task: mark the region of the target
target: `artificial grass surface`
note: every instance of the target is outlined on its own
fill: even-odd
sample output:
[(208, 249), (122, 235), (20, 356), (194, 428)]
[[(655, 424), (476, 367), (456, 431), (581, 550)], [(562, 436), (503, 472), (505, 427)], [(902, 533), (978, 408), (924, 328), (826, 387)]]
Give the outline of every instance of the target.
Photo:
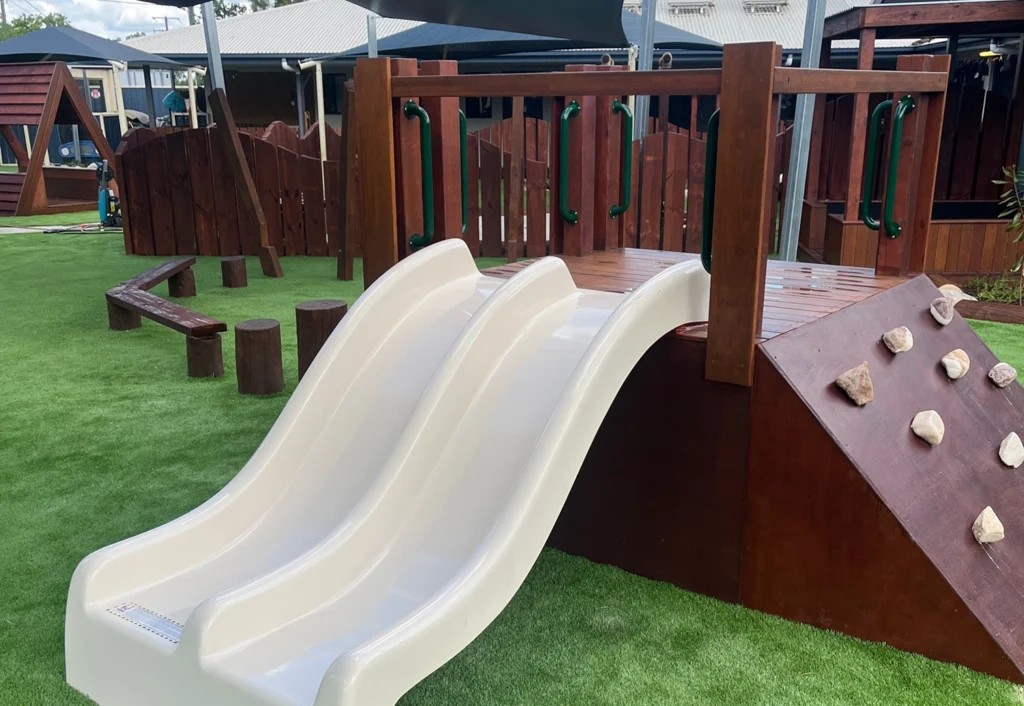
[[(271, 398), (240, 398), (234, 382), (232, 335), (223, 336), (225, 376), (212, 381), (186, 378), (183, 336), (146, 320), (135, 332), (108, 331), (103, 291), (162, 260), (122, 255), (119, 235), (0, 235), (0, 306), (4, 323), (0, 351), (0, 704), (15, 706), (79, 706), (90, 703), (63, 683), (63, 618), (68, 582), (76, 564), (93, 550), (175, 518), (207, 499), (238, 471), (269, 429), (297, 380), (293, 306), (301, 300), (330, 297), (353, 300), (361, 285), (336, 281), (332, 259), (284, 258), (285, 279), (264, 279), (251, 258), (249, 288), (223, 290), (216, 258), (201, 258), (195, 269), (199, 295), (187, 305), (230, 324), (260, 316), (281, 320), (287, 392)], [(552, 551), (545, 551), (523, 588), (497, 621), (475, 643), (405, 697), (402, 706), (673, 706), (689, 704), (720, 706), (941, 705), (1002, 706), (1022, 703), (1015, 686), (963, 669), (765, 616)], [(1008, 340), (1001, 356), (1020, 355), (1021, 343)]]
[(100, 221), (97, 209), (91, 210), (72, 213), (32, 216), (22, 216), (0, 217), (0, 227), (23, 227), (30, 228), (52, 226), (68, 226), (86, 224), (96, 224)]

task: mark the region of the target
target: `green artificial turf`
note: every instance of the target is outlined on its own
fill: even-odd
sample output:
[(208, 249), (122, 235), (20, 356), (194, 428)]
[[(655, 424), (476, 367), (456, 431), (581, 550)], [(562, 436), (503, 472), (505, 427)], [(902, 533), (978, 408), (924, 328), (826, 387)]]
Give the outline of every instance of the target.
[(99, 220), (98, 209), (71, 213), (36, 216), (22, 216), (0, 217), (0, 227), (8, 227), (15, 228), (19, 227), (32, 228), (51, 226), (69, 226), (85, 224), (97, 224)]
[(968, 320), (970, 325), (1000, 359), (1010, 364), (1020, 371), (1024, 371), (1024, 326), (991, 322)]
[[(265, 279), (251, 258), (248, 288), (229, 290), (220, 287), (218, 260), (201, 257), (195, 269), (199, 294), (186, 305), (229, 323), (263, 316), (281, 320), (287, 392), (270, 398), (239, 397), (235, 386), (232, 335), (223, 337), (225, 376), (211, 381), (186, 378), (183, 336), (151, 322), (131, 332), (108, 331), (103, 291), (162, 260), (123, 255), (120, 235), (0, 235), (0, 580), (0, 704), (14, 706), (69, 706), (89, 703), (63, 683), (63, 618), (67, 587), (74, 567), (89, 552), (177, 517), (210, 497), (241, 468), (276, 418), (296, 380), (294, 304), (307, 299), (334, 297), (353, 301), (361, 285), (336, 281), (330, 259), (283, 258), (284, 280)], [(403, 706), (675, 706), (679, 705), (880, 706), (1003, 706), (1023, 703), (1015, 686), (970, 671), (770, 617), (552, 551), (545, 551), (523, 588), (496, 622), (473, 644), (403, 699)], [(1006, 339), (1001, 355), (1021, 366), (1021, 342)]]

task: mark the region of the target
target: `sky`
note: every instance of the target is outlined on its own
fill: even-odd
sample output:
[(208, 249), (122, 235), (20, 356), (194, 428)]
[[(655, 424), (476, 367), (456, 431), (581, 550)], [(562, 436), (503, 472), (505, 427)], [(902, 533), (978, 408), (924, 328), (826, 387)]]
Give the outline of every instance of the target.
[(168, 16), (167, 24), (171, 29), (187, 25), (187, 12), (182, 9), (146, 3), (135, 0), (4, 0), (9, 17), (26, 14), (58, 12), (67, 16), (73, 26), (86, 32), (113, 39), (137, 32), (153, 33), (164, 29), (165, 21), (162, 16)]

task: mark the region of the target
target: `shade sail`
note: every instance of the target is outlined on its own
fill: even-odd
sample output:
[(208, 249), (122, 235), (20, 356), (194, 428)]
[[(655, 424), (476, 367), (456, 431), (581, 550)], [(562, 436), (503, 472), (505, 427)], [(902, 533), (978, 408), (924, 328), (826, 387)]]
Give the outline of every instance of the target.
[[(380, 54), (396, 56), (410, 56), (422, 59), (443, 58), (462, 59), (518, 53), (580, 48), (617, 48), (608, 44), (572, 39), (432, 23), (426, 23), (378, 40), (378, 50)], [(657, 49), (682, 49), (709, 50), (720, 49), (720, 44), (658, 21), (655, 27), (654, 44)], [(640, 16), (627, 11), (621, 11), (621, 20), (628, 43), (641, 44), (642, 26)], [(347, 52), (342, 56), (366, 56), (368, 47), (364, 45)]]
[(385, 17), (415, 20), (446, 25), (454, 25), (570, 39), (588, 42), (592, 46), (618, 47), (627, 44), (621, 22), (622, 0), (356, 0), (352, 1)]
[(0, 63), (48, 61), (57, 61), (86, 63), (116, 61), (125, 63), (132, 68), (150, 67), (183, 70), (188, 67), (163, 57), (149, 53), (69, 27), (54, 27), (43, 29), (24, 35), (0, 42)]
[[(622, 0), (364, 0), (350, 0), (356, 4), (385, 17), (549, 36), (553, 36), (592, 42), (592, 46), (622, 47), (626, 42), (620, 20)], [(147, 0), (153, 4), (180, 7), (186, 7), (201, 4), (195, 0)]]

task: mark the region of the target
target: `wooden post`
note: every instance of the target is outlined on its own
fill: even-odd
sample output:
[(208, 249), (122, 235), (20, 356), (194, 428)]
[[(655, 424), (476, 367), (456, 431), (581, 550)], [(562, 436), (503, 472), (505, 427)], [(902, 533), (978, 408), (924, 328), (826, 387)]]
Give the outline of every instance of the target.
[[(614, 219), (610, 216), (610, 207), (620, 201), (620, 176), (622, 172), (622, 116), (612, 113), (613, 96), (597, 96), (595, 106), (595, 135), (596, 145), (595, 156), (594, 205), (594, 250), (605, 250), (618, 247), (620, 239), (618, 233), (621, 217)], [(611, 71), (626, 70), (625, 66), (599, 66), (598, 71)], [(626, 136), (631, 140), (633, 136)]]
[[(596, 96), (575, 95), (566, 97), (567, 104), (574, 100), (581, 106), (579, 114), (570, 121), (568, 164), (563, 166), (568, 172), (568, 208), (578, 212), (578, 221), (576, 225), (564, 224), (564, 234), (563, 253), (570, 256), (582, 256), (592, 253), (594, 248), (594, 199), (595, 161)], [(599, 68), (593, 65), (570, 65), (566, 67), (566, 72), (595, 71)], [(558, 206), (553, 201), (552, 212), (557, 212)], [(560, 124), (556, 123), (555, 130), (560, 130)], [(562, 116), (552, 116), (555, 121)]]
[(194, 378), (219, 377), (223, 375), (222, 343), (220, 334), (215, 334), (211, 336), (201, 337), (186, 336), (187, 375)]
[(235, 327), (235, 349), (237, 382), (240, 394), (269, 395), (281, 392), (284, 388), (280, 323), (273, 319), (256, 319), (239, 323)]
[(549, 158), (550, 239), (549, 244), (549, 255), (556, 255), (563, 254), (565, 250), (565, 232), (568, 227), (560, 212), (560, 200), (561, 142), (560, 117), (567, 104), (566, 97), (552, 97)]
[(224, 287), (231, 288), (241, 288), (247, 286), (247, 274), (245, 257), (240, 255), (222, 258), (221, 263), (222, 281)]
[(523, 242), (524, 202), (523, 195), (524, 135), (524, 97), (518, 96), (512, 99), (511, 134), (511, 160), (509, 168), (509, 183), (508, 187), (509, 199), (506, 205), (507, 219), (506, 257), (508, 262), (515, 262), (521, 250)]
[[(415, 96), (396, 96), (393, 105), (396, 184), (396, 212), (398, 232), (398, 250), (400, 259), (410, 254), (409, 241), (412, 235), (424, 232), (423, 214), (420, 127), (419, 121), (406, 118), (404, 114), (404, 106), (407, 101), (419, 102)], [(391, 76), (415, 76), (419, 73), (416, 59), (405, 59), (391, 58)], [(435, 115), (431, 115), (432, 123)]]
[(141, 317), (138, 312), (120, 306), (107, 297), (108, 323), (111, 330), (119, 331), (135, 329), (141, 327)]
[(774, 70), (781, 57), (781, 48), (773, 43), (728, 44), (724, 47), (719, 138), (713, 235), (711, 297), (705, 374), (708, 380), (748, 386), (753, 384), (754, 350), (760, 332), (765, 286), (766, 260), (766, 224), (771, 205), (768, 197), (771, 187), (769, 176), (777, 118), (774, 95)]
[[(812, 127), (809, 145), (805, 197), (807, 201), (817, 204), (820, 200), (819, 191), (819, 182), (821, 170), (821, 160), (823, 144), (823, 132), (827, 94), (816, 95), (812, 123)], [(819, 68), (828, 68), (831, 52), (831, 39), (826, 39), (822, 41), (819, 63)]]
[(363, 215), (363, 268), (364, 286), (368, 287), (398, 260), (398, 237), (396, 207), (396, 184), (390, 60), (385, 58), (357, 59), (355, 74), (356, 101)]
[(173, 275), (168, 280), (169, 296), (176, 298), (184, 298), (196, 296), (196, 286), (194, 272), (189, 268)]
[[(932, 94), (911, 94), (917, 107), (904, 118), (898, 175), (893, 206), (894, 217), (903, 227), (900, 238), (892, 239), (885, 236), (884, 224), (879, 234), (876, 261), (876, 274), (905, 276), (925, 272), (932, 211), (946, 93)], [(947, 72), (949, 67), (950, 56), (904, 55), (897, 58), (897, 70)], [(902, 95), (895, 95), (893, 111)], [(887, 152), (882, 168), (887, 170), (888, 158)], [(883, 192), (883, 214), (885, 205)]]
[[(433, 185), (435, 220), (435, 242), (446, 238), (462, 238), (461, 203), (461, 159), (459, 113), (459, 99), (452, 97), (422, 99), (421, 104), (430, 116), (433, 163)], [(437, 76), (458, 74), (458, 62), (449, 60), (422, 61), (419, 74)]]
[(211, 95), (209, 102), (212, 113), (219, 129), (210, 133), (222, 140), (223, 150), (236, 185), (237, 202), (240, 207), (245, 227), (258, 229), (260, 246), (259, 256), (264, 275), (268, 277), (281, 277), (283, 274), (276, 250), (270, 245), (268, 231), (265, 218), (253, 178), (243, 151), (234, 119), (223, 88), (216, 88)]
[(339, 196), (341, 235), (340, 233), (337, 256), (337, 279), (345, 281), (353, 280), (353, 245), (349, 232), (349, 213), (350, 191), (355, 186), (349, 182), (354, 170), (350, 169), (349, 160), (355, 160), (357, 156), (353, 147), (356, 128), (354, 91), (353, 81), (346, 81), (342, 91), (342, 129), (340, 143), (339, 169), (341, 190)]
[[(844, 220), (850, 221), (858, 219), (861, 193), (863, 184), (863, 172), (868, 118), (869, 93), (859, 93), (854, 95), (849, 154), (849, 166), (844, 214)], [(872, 70), (876, 30), (872, 28), (864, 28), (860, 34), (857, 69), (862, 70)]]
[(298, 366), (298, 376), (301, 380), (318, 353), (347, 311), (347, 303), (341, 300), (325, 299), (299, 303), (296, 308)]

